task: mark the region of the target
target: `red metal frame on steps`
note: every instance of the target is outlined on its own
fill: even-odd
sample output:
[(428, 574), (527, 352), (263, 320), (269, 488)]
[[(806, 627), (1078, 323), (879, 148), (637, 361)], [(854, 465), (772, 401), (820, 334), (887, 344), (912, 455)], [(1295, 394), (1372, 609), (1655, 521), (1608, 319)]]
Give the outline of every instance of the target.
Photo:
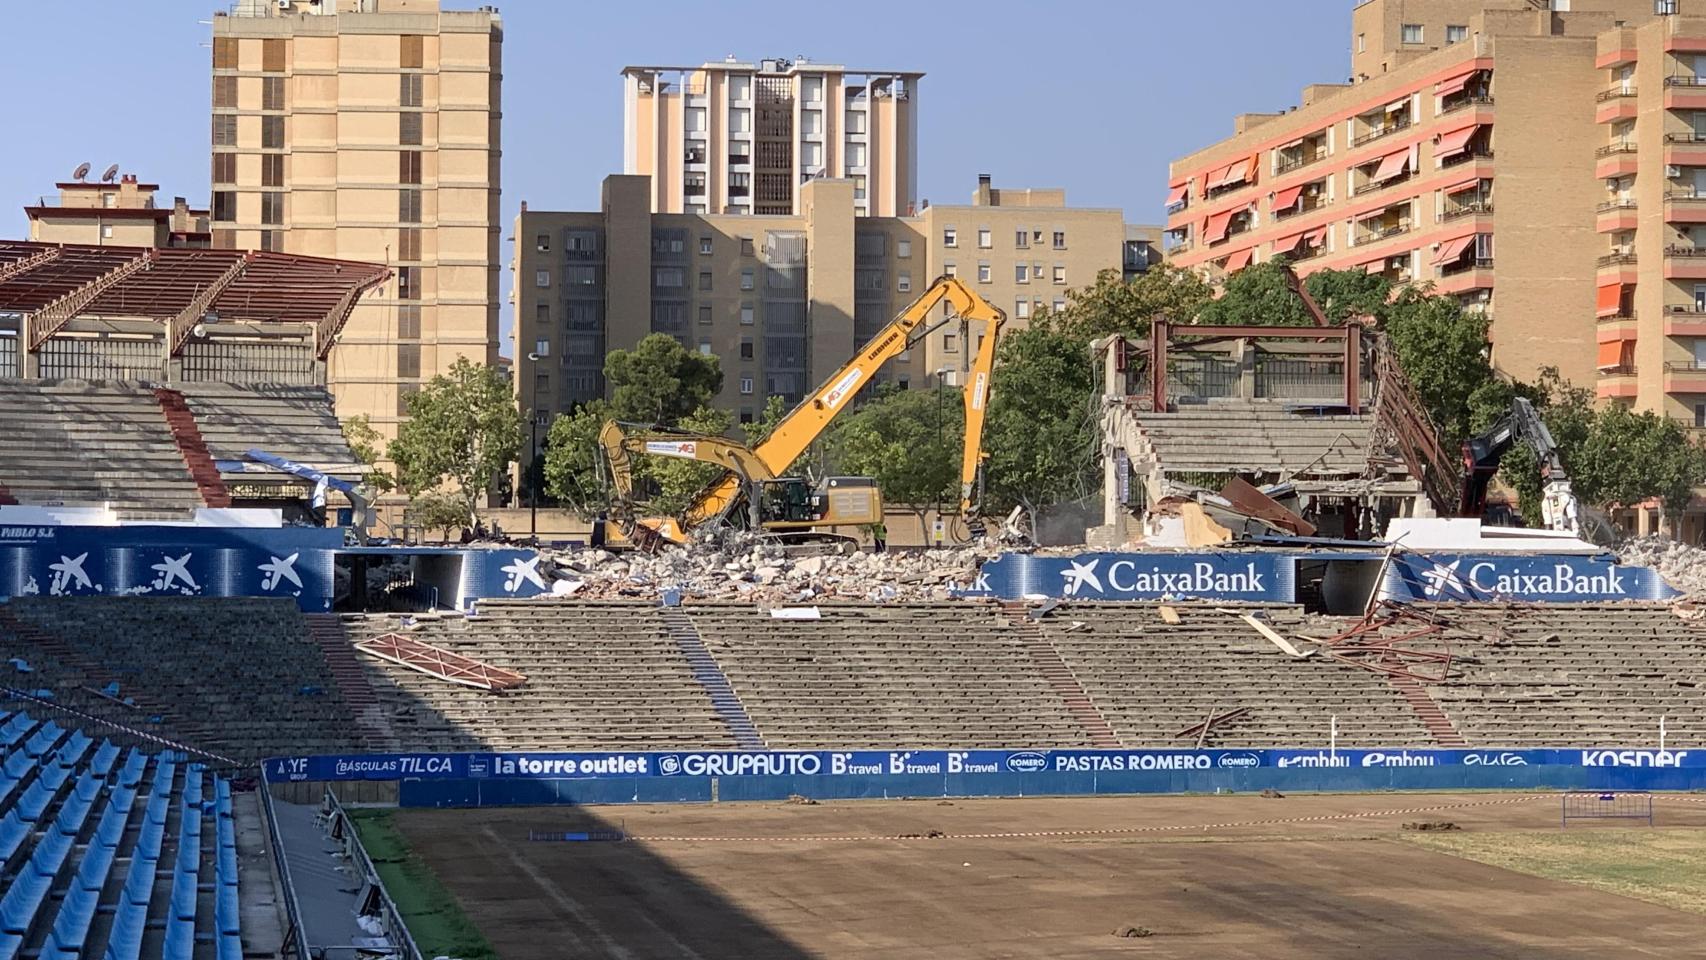
[(208, 450), (193, 414), (181, 393), (167, 388), (157, 388), (153, 391), (168, 427), (204, 502), (208, 507), (223, 508), (231, 506), (232, 499)]
[(353, 643), (355, 649), (371, 655), (456, 684), (492, 691), (513, 689), (526, 683), (527, 677), (520, 673), (492, 666), (400, 634), (391, 633)]

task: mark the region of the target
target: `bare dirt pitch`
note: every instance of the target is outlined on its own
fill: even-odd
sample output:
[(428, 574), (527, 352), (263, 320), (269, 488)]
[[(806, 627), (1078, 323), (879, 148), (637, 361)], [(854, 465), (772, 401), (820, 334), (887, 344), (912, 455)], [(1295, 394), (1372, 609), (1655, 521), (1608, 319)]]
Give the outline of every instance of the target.
[[(1464, 830), (1557, 830), (1557, 798), (1498, 794), (1256, 796), (884, 801), (400, 812), (399, 822), (417, 853), (431, 864), (505, 960), (559, 960), (571, 957), (656, 958), (1088, 958), (1092, 957), (1437, 960), (1563, 958), (1706, 957), (1706, 917), (1435, 853), (1399, 839), (1404, 822), (1449, 820)], [(570, 830), (619, 824), (636, 839), (620, 843), (529, 842), (528, 830)], [(1660, 824), (1706, 828), (1706, 803), (1663, 797)], [(1146, 938), (1115, 938), (1121, 927), (1147, 927)]]

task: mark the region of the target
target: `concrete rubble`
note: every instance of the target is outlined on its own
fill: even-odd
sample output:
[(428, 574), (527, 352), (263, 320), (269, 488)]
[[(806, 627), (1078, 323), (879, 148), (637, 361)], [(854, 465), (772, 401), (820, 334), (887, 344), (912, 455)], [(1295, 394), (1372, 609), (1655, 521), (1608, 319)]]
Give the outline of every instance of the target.
[(1692, 599), (1706, 599), (1706, 550), (1676, 541), (1663, 536), (1649, 535), (1628, 540), (1616, 548), (1620, 561), (1625, 564), (1651, 567), (1656, 570), (1666, 582)]
[(979, 563), (1004, 551), (998, 544), (879, 554), (861, 551), (834, 553), (822, 548), (785, 547), (742, 537), (721, 542), (669, 547), (653, 554), (636, 551), (615, 553), (601, 549), (542, 550), (547, 562), (540, 567), (555, 577), (552, 595), (580, 599), (657, 599), (669, 590), (679, 590), (682, 600), (741, 600), (763, 605), (835, 600), (918, 602), (949, 599), (954, 588), (968, 585), (975, 579)]

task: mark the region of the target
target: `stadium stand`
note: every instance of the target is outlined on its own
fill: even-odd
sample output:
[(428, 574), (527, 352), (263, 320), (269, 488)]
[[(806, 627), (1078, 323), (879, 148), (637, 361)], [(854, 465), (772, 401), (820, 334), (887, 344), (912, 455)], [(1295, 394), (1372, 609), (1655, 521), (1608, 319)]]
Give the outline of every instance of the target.
[(284, 752), (345, 752), (361, 745), (347, 707), (304, 618), (292, 601), (249, 598), (100, 597), (54, 598), (15, 598), (0, 613), (0, 654), (26, 662), (31, 673), (13, 682), (31, 689), (46, 688), (57, 701), (124, 724), (158, 730), (160, 735), (198, 749), (248, 761)]
[(1472, 744), (1504, 746), (1598, 746), (1657, 742), (1660, 716), (1667, 718), (1668, 743), (1678, 748), (1706, 746), (1706, 634), (1699, 620), (1685, 620), (1664, 604), (1631, 604), (1530, 606), (1479, 604), (1424, 607), (1447, 624), (1439, 647), (1454, 653), (1451, 680), (1432, 687), (1432, 695)]
[(258, 447), (269, 453), (313, 465), (334, 475), (356, 479), (366, 470), (350, 451), (332, 407), (331, 395), (323, 388), (260, 384), (241, 386), (223, 383), (186, 383), (175, 386), (186, 400), (209, 451), (216, 460), (240, 460), (247, 450)]
[[(215, 775), (209, 798), (207, 769), (169, 751), (154, 754), (105, 740), (97, 744), (81, 730), (63, 729), (53, 720), (40, 721), (23, 712), (0, 711), (0, 745), (6, 756), (0, 767), (0, 851), (0, 960), (32, 955), (43, 960), (74, 960), (79, 957), (130, 960), (144, 956), (188, 960), (200, 956), (234, 960), (243, 954), (235, 909), (238, 891), (235, 816), (229, 780)], [(213, 840), (203, 842), (204, 824), (214, 823)], [(198, 939), (214, 944), (214, 952), (196, 951)]]

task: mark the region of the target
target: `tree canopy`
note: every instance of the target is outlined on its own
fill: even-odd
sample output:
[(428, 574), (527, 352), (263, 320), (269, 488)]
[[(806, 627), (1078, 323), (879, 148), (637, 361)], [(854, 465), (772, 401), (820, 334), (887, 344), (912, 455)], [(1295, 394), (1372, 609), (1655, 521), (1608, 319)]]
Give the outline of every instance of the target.
[(1098, 444), (1094, 410), (1097, 386), (1087, 341), (1062, 331), (1046, 318), (1028, 328), (1006, 334), (999, 345), (985, 430), (985, 512), (1003, 512), (1018, 504), (1032, 511), (1054, 502), (1074, 498), (1093, 488)]
[(717, 356), (690, 351), (673, 337), (661, 333), (648, 335), (631, 350), (612, 350), (606, 357), (604, 374), (610, 390), (610, 412), (616, 419), (626, 422), (672, 426), (701, 408), (711, 404), (722, 387), (723, 377)]
[(477, 522), (480, 499), (516, 458), (523, 439), (523, 419), (504, 377), (494, 369), (459, 356), (448, 373), (437, 375), (407, 400), (407, 417), (388, 449), (390, 459), (396, 464), (401, 487), (412, 496), (421, 496), (448, 483), (469, 527)]
[(831, 464), (837, 474), (873, 477), (888, 502), (910, 505), (921, 511), (932, 503), (958, 503), (958, 472), (964, 432), (963, 394), (957, 389), (941, 387), (936, 390), (881, 390), (856, 410), (842, 415), (828, 432), (825, 442)]

